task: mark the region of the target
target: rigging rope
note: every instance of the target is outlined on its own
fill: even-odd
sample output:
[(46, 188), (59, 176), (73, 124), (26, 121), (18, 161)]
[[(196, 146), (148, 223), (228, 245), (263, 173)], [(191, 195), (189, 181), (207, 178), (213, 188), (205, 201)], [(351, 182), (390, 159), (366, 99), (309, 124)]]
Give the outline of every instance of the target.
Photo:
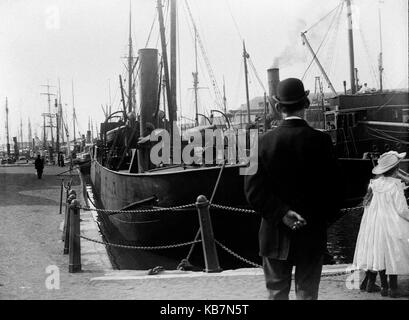
[(332, 10), (326, 15), (322, 18), (316, 23), (309, 28), (305, 31), (306, 33), (312, 29), (323, 21), (328, 17), (342, 5), (343, 7), (343, 1), (339, 4)]
[(340, 28), (341, 16), (343, 12), (344, 5), (343, 1), (338, 15), (337, 21), (334, 32), (332, 36), (332, 41), (329, 46), (330, 48), (328, 51), (329, 62), (328, 75), (332, 75), (335, 69), (335, 63), (338, 59), (338, 57), (339, 51), (337, 46), (336, 45)]
[(229, 0), (226, 0), (225, 2), (227, 6), (229, 13), (232, 19), (236, 30), (239, 37), (242, 43), (243, 40), (243, 37), (242, 36), (236, 20), (233, 15), (232, 12), (231, 8), (229, 4)]
[(216, 105), (221, 111), (223, 108), (223, 101), (216, 78), (213, 71), (208, 55), (202, 40), (200, 36), (199, 35), (198, 29), (194, 19), (187, 0), (185, 0), (184, 3), (191, 21), (191, 23), (193, 27), (196, 32), (196, 38), (204, 61), (206, 65), (209, 77), (211, 80), (211, 84), (212, 84), (216, 99), (215, 100)]
[(150, 29), (147, 40), (145, 44), (145, 48), (147, 48), (150, 41), (153, 29), (156, 22), (157, 17), (159, 12), (155, 11), (155, 15), (151, 26)]
[[(319, 53), (331, 30), (333, 25), (336, 20), (337, 16), (341, 15), (340, 14), (340, 13), (336, 15), (335, 15), (323, 39), (316, 52), (315, 51), (313, 57), (304, 74), (302, 77), (302, 80), (304, 80), (310, 68), (315, 60), (318, 56)], [(338, 4), (337, 9), (342, 8), (342, 6)], [(307, 33), (308, 31), (304, 32)], [(309, 31), (311, 29), (310, 27)], [(341, 10), (340, 12), (342, 12)]]
[(267, 92), (265, 87), (255, 67), (252, 60), (250, 59), (252, 58), (249, 58), (250, 66), (260, 86), (263, 90), (263, 92)]
[(360, 36), (362, 40), (367, 58), (367, 60), (366, 58), (370, 71), (371, 75), (373, 78), (374, 82), (378, 84), (379, 82), (379, 78), (374, 68), (372, 63), (370, 62), (371, 60), (373, 61), (372, 57), (370, 53), (368, 45), (361, 28), (359, 29), (360, 33)]

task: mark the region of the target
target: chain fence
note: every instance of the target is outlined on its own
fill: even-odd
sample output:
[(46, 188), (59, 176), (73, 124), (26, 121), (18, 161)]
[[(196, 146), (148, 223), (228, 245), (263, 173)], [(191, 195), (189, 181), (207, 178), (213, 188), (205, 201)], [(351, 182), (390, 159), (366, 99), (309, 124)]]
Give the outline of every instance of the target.
[[(149, 209), (125, 210), (117, 210), (101, 209), (85, 207), (80, 206), (79, 209), (104, 213), (110, 216), (125, 213), (129, 214), (148, 213), (171, 212), (197, 207), (195, 203), (190, 204), (164, 208), (165, 207)], [(106, 246), (128, 249), (139, 250), (163, 250), (195, 245), (195, 244), (203, 242), (197, 238), (192, 241), (182, 243), (159, 246), (134, 246), (118, 244), (92, 239), (81, 235), (78, 236), (85, 240)], [(219, 241), (215, 239), (215, 243), (225, 251), (237, 259), (253, 267), (262, 268), (262, 265), (256, 263), (247, 259), (230, 249)], [(209, 203), (209, 207), (211, 207), (222, 210), (233, 212), (249, 214), (256, 214), (256, 211), (249, 209), (213, 204)], [(347, 268), (342, 271), (326, 272), (320, 276), (322, 278), (342, 276), (353, 272)], [(345, 214), (349, 214), (356, 211), (361, 211), (366, 207), (362, 206), (356, 206), (358, 207), (345, 208), (341, 209), (341, 213)], [(121, 222), (128, 223), (128, 222), (120, 220)]]
[(79, 236), (79, 237), (85, 240), (95, 243), (107, 246), (121, 248), (125, 249), (142, 250), (161, 250), (177, 248), (191, 245), (195, 243), (200, 243), (201, 241), (202, 240), (198, 240), (187, 242), (181, 243), (168, 245), (158, 246), (134, 246), (118, 244), (114, 244), (109, 242), (101, 241), (93, 239), (80, 235)]
[[(182, 210), (195, 208), (196, 204), (194, 203), (179, 206), (167, 207), (163, 207), (148, 209), (124, 210), (100, 209), (81, 206), (78, 207), (79, 209), (87, 211), (94, 211), (104, 213), (109, 216), (114, 215), (127, 213), (128, 214), (148, 213), (169, 212), (180, 211)], [(240, 213), (251, 214), (257, 214), (256, 210), (234, 207), (224, 205), (210, 204), (210, 207), (221, 210)], [(340, 209), (341, 213), (347, 214), (364, 209), (364, 206), (358, 206), (356, 207), (346, 208)], [(65, 203), (64, 205), (70, 205)]]

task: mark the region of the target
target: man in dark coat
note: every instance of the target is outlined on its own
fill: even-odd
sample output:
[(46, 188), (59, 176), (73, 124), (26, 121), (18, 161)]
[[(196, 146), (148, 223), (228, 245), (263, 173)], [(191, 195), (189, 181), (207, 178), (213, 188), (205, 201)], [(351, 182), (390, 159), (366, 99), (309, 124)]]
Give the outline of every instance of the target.
[(324, 254), (326, 247), (327, 237), (326, 233), (327, 227), (339, 217), (341, 198), (342, 184), (339, 179), (340, 175), (330, 136), (310, 127), (304, 119), (304, 109), (309, 107), (308, 92), (304, 90), (303, 83), (297, 79), (290, 78), (279, 83), (275, 99), (277, 111), (281, 113), (284, 119), (278, 127), (259, 138), (258, 169), (257, 174), (245, 177), (245, 192), (248, 201), (262, 217), (259, 235), (260, 254), (262, 257), (266, 283), (270, 299), (288, 299), (291, 283), (292, 267), (296, 266), (295, 277), (295, 287), (297, 299), (317, 299)]
[(40, 155), (38, 155), (36, 160), (35, 161), (35, 168), (37, 171), (38, 180), (39, 179), (43, 178), (42, 177), (44, 166), (44, 162)]

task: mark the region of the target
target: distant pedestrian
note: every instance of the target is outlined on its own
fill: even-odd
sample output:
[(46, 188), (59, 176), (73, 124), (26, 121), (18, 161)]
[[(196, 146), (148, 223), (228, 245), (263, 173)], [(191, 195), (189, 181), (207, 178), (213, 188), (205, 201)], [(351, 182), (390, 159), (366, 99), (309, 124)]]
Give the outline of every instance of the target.
[[(364, 200), (364, 213), (362, 218), (355, 251), (353, 265), (357, 268), (366, 271), (367, 291), (372, 292), (378, 291), (375, 285), (376, 276), (378, 271), (381, 279), (381, 295), (396, 298), (402, 294), (398, 291), (397, 275), (409, 275), (409, 209), (404, 193), (405, 186), (399, 178), (399, 163), (405, 157), (406, 153), (399, 154), (395, 150), (382, 154), (378, 161), (378, 165), (371, 171), (378, 177), (370, 181), (367, 194)], [(365, 289), (365, 282), (360, 288)]]
[(35, 168), (37, 171), (38, 180), (39, 179), (43, 178), (42, 177), (43, 172), (44, 168), (44, 160), (40, 157), (42, 156), (38, 155), (36, 160), (35, 161)]
[(63, 167), (65, 166), (64, 161), (64, 157), (62, 153), (59, 153), (58, 156), (58, 166)]
[(275, 300), (289, 300), (293, 266), (295, 266), (295, 290), (297, 299), (317, 300), (319, 286), (327, 240), (327, 227), (339, 217), (342, 185), (332, 142), (330, 135), (314, 129), (303, 119), (305, 110), (311, 105), (308, 97), (309, 91), (305, 91), (303, 83), (297, 79), (287, 79), (278, 84), (278, 94), (275, 98), (277, 111), (282, 114), (284, 120), (278, 127), (260, 137), (258, 148), (258, 173), (245, 178), (245, 191), (248, 202), (262, 217), (259, 235), (260, 256), (262, 256), (266, 285), (269, 292), (269, 298)]

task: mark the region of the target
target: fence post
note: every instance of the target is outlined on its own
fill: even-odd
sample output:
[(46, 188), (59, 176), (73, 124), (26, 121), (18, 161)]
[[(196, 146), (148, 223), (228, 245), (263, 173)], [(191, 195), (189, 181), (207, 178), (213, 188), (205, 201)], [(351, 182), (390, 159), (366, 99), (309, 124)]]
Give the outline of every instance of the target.
[(63, 196), (64, 183), (64, 179), (61, 179), (61, 183), (60, 196), (60, 202), (59, 213), (61, 216), (62, 212), (62, 208)]
[(68, 197), (67, 202), (65, 216), (63, 233), (64, 249), (64, 254), (68, 254), (69, 252), (69, 244), (70, 224), (70, 209), (69, 207), (72, 201), (76, 199), (75, 191), (71, 190)]
[(220, 267), (216, 248), (209, 209), (209, 202), (205, 196), (202, 195), (197, 198), (196, 206), (198, 211), (202, 241), (202, 245), (204, 254), (205, 264), (205, 272), (210, 273), (215, 273), (223, 271)]
[(80, 233), (80, 216), (79, 201), (75, 199), (70, 203), (70, 224), (69, 247), (69, 273), (76, 273), (81, 271), (81, 256)]

